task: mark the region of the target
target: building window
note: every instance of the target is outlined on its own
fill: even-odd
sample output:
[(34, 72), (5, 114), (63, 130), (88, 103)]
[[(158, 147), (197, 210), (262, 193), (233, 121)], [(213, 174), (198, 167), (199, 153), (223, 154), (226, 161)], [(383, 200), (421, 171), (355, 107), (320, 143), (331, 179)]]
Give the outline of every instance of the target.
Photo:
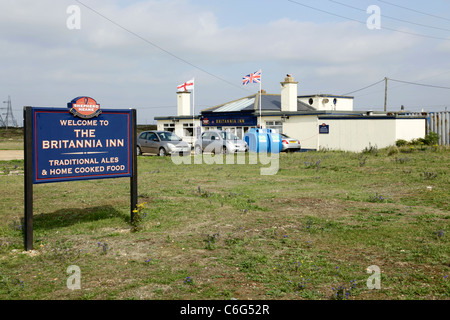
[(175, 128), (175, 124), (173, 123), (164, 123), (164, 131), (167, 131), (174, 132)]
[(274, 129), (278, 132), (276, 133), (283, 133), (283, 128), (282, 121), (266, 121), (266, 128), (270, 129)]
[(183, 135), (186, 137), (192, 137), (194, 132), (193, 123), (183, 123)]

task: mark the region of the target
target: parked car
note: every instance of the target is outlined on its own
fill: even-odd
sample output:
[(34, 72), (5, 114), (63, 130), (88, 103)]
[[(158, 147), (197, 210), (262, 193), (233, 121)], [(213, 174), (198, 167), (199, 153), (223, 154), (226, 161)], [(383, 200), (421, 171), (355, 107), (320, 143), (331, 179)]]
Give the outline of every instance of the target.
[(137, 143), (137, 154), (140, 155), (143, 153), (148, 153), (157, 154), (160, 156), (164, 156), (170, 154), (190, 155), (191, 149), (190, 145), (186, 142), (182, 141), (182, 139), (172, 132), (166, 131), (144, 131), (138, 136)]
[(299, 140), (290, 137), (285, 134), (279, 134), (281, 135), (282, 143), (282, 152), (292, 152), (297, 151), (301, 149), (301, 146)]
[(227, 153), (244, 152), (248, 151), (248, 147), (247, 143), (232, 133), (230, 132), (215, 130), (210, 130), (202, 133), (201, 138), (197, 140), (194, 144), (194, 149), (196, 154), (200, 154), (204, 152), (221, 153)]

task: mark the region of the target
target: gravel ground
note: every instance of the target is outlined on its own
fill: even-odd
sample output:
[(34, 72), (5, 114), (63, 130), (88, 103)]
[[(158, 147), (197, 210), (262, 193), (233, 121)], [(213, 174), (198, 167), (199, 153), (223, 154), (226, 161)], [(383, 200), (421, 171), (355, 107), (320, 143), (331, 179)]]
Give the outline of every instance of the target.
[(0, 161), (15, 160), (25, 159), (24, 158), (24, 152), (21, 150), (0, 150)]

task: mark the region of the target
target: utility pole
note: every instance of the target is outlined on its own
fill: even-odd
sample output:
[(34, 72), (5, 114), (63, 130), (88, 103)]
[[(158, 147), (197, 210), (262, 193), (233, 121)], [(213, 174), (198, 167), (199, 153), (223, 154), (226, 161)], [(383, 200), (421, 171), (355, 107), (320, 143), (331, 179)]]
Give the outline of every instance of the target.
[(388, 79), (389, 78), (385, 77), (385, 93), (384, 108), (385, 113), (387, 110), (387, 85)]

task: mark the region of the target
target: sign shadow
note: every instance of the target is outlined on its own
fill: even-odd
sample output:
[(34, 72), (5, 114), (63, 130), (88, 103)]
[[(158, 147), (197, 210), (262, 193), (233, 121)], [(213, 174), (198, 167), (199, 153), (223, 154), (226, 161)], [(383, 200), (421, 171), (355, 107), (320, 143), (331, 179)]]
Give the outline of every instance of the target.
[(111, 206), (95, 206), (97, 207), (83, 208), (68, 208), (62, 209), (52, 212), (48, 212), (40, 214), (34, 215), (34, 230), (50, 230), (59, 228), (68, 227), (81, 223), (86, 223), (115, 218), (120, 218), (129, 224), (130, 220), (130, 216), (123, 212), (117, 210)]

